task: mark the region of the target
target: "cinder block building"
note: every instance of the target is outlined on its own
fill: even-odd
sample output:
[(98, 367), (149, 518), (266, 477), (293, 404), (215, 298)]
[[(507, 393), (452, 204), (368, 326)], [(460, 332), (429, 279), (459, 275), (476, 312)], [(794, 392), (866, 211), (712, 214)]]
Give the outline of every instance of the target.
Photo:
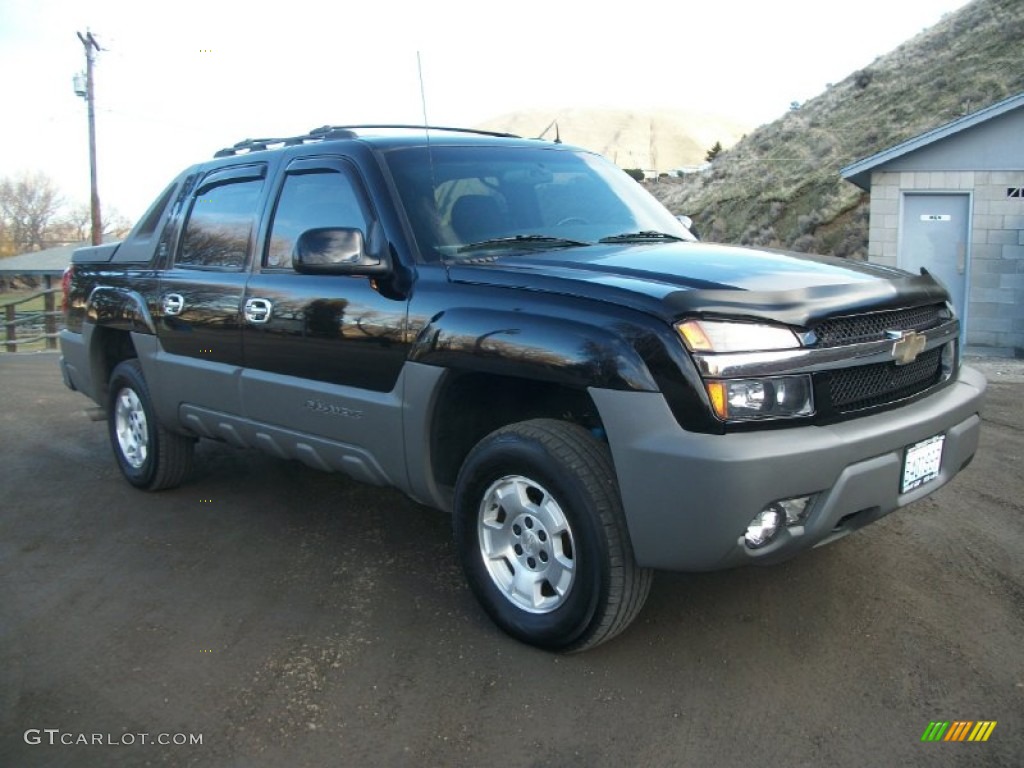
[(970, 351), (1024, 358), (1024, 92), (842, 168), (842, 177), (870, 192), (869, 261), (918, 272), (923, 267), (947, 284), (964, 327), (964, 339)]

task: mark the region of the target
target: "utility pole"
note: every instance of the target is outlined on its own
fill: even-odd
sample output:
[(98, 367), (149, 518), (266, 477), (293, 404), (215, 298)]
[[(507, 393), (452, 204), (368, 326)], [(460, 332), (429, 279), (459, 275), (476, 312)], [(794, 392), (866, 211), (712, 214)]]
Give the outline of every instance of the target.
[(78, 31), (77, 35), (84, 47), (86, 59), (86, 76), (85, 91), (83, 95), (76, 87), (76, 91), (87, 100), (91, 194), (91, 240), (93, 245), (100, 245), (102, 241), (102, 224), (97, 179), (94, 97), (94, 81), (93, 72), (95, 53), (101, 50), (89, 29), (84, 35)]

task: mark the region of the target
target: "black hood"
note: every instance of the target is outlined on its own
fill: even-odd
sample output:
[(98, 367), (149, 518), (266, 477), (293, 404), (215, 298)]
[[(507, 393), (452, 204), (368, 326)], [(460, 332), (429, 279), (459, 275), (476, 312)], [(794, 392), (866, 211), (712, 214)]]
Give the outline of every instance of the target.
[(657, 315), (670, 322), (687, 315), (746, 317), (803, 326), (825, 317), (946, 301), (945, 289), (927, 273), (915, 276), (894, 268), (831, 257), (700, 243), (672, 243), (652, 245), (602, 245), (462, 259), (450, 263), (450, 279), (457, 282), (502, 286), (567, 295), (627, 305)]

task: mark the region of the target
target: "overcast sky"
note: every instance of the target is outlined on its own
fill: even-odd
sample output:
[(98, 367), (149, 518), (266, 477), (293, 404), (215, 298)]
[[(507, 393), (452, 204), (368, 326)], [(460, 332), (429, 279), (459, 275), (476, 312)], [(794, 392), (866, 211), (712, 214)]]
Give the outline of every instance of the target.
[(84, 69), (84, 50), (75, 33), (90, 28), (104, 50), (97, 57), (96, 80), (99, 181), (102, 202), (134, 220), (179, 170), (246, 136), (294, 135), (325, 123), (422, 122), (423, 116), (416, 56), (420, 52), (429, 121), (441, 125), (472, 125), (516, 109), (571, 107), (656, 108), (686, 109), (736, 118), (755, 126), (781, 116), (792, 101), (805, 101), (966, 4), (966, 0), (861, 0), (839, 3), (798, 0), (634, 0), (605, 4), (567, 0), (497, 2), (379, 0), (272, 3), (183, 0), (165, 3), (106, 0), (0, 0), (0, 71), (3, 75), (5, 111), (0, 124), (0, 177), (38, 169), (52, 176), (72, 203), (89, 200), (86, 103), (72, 92), (72, 75)]

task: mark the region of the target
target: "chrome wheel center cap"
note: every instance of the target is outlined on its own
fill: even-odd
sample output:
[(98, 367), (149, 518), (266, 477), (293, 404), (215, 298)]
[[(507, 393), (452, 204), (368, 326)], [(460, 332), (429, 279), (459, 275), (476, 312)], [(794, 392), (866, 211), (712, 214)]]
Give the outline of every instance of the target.
[(528, 530), (524, 532), (523, 541), (523, 546), (525, 553), (531, 556), (535, 556), (538, 552), (540, 548), (540, 543), (538, 538), (533, 531)]

